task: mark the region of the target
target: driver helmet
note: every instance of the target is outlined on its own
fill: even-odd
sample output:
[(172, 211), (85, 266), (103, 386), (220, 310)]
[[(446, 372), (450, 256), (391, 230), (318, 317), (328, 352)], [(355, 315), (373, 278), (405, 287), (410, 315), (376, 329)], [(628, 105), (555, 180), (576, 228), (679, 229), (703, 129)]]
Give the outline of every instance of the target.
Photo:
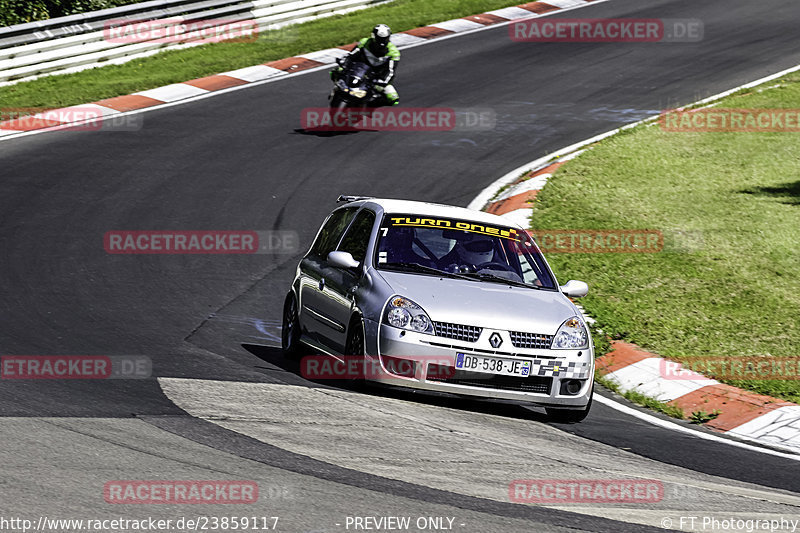
[(491, 262), (494, 254), (494, 245), (492, 239), (488, 238), (478, 238), (473, 240), (461, 243), (459, 252), (461, 257), (466, 263), (474, 265), (479, 265), (483, 263)]
[(389, 26), (385, 24), (378, 24), (373, 28), (369, 45), (370, 52), (379, 57), (385, 56), (388, 46), (392, 32)]

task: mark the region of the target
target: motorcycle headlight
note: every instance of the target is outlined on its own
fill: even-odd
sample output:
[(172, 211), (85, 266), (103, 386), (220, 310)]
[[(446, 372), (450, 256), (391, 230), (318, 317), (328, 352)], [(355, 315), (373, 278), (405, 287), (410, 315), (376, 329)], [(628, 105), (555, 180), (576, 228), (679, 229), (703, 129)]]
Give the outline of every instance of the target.
[(366, 90), (360, 89), (351, 89), (350, 91), (353, 96), (357, 98), (363, 98), (366, 96), (367, 92)]
[(424, 333), (433, 333), (433, 326), (432, 322), (424, 310), (416, 303), (406, 298), (399, 296), (395, 296), (390, 300), (385, 313), (385, 322), (394, 327)]
[(588, 348), (588, 342), (589, 336), (585, 325), (579, 317), (573, 316), (564, 322), (558, 330), (551, 344), (551, 349), (583, 349)]

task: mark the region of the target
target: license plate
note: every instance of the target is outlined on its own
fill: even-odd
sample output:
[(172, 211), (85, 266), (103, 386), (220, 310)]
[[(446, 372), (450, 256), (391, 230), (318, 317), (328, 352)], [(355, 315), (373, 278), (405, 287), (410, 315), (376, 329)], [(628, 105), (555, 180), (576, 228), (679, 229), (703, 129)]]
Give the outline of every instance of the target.
[(456, 362), (455, 366), (457, 369), (494, 374), (527, 377), (530, 375), (532, 361), (523, 359), (509, 359), (479, 355), (457, 353)]

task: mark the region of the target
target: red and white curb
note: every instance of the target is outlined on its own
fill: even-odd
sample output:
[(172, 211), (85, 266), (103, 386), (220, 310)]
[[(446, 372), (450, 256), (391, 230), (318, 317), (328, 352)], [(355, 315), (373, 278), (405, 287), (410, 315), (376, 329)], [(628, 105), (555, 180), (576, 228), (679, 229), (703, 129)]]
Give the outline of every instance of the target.
[[(614, 383), (623, 392), (634, 391), (662, 402), (679, 407), (686, 412), (720, 413), (717, 417), (703, 424), (708, 428), (745, 440), (800, 454), (800, 405), (779, 399), (742, 390), (695, 373), (679, 364), (669, 360), (669, 371), (666, 370), (667, 360), (655, 354), (643, 351), (633, 344), (615, 341), (611, 352), (596, 359), (596, 366), (599, 373)], [(657, 120), (655, 116), (590, 138), (528, 163), (504, 175), (482, 191), (467, 207), (503, 216), (527, 228), (533, 212), (533, 201), (555, 171), (568, 161), (578, 156), (596, 142), (630, 128)], [(754, 87), (800, 70), (799, 65), (707, 98), (690, 105), (702, 105), (713, 102), (742, 89)], [(656, 418), (648, 417), (605, 398), (600, 398), (601, 402), (664, 426)], [(579, 306), (588, 323), (595, 323), (593, 319)], [(686, 430), (681, 426), (669, 424), (680, 431)], [(675, 373), (683, 377), (676, 380)]]
[(488, 203), (483, 210), (493, 214), (501, 215), (524, 227), (528, 227), (533, 210), (532, 203), (535, 199), (537, 194), (545, 185), (554, 172), (565, 163), (581, 154), (584, 150), (577, 150), (555, 161), (549, 160), (534, 166), (531, 170), (527, 170), (514, 181), (507, 188)]
[(689, 413), (701, 411), (706, 413), (719, 412), (717, 417), (705, 423), (706, 427), (737, 437), (800, 453), (800, 406), (790, 402), (743, 390), (724, 384), (691, 371), (679, 364), (641, 350), (634, 345), (622, 342), (612, 342), (613, 351), (596, 360), (597, 371), (624, 391), (633, 391), (680, 408)]
[[(108, 117), (193, 99), (255, 83), (272, 81), (301, 72), (329, 67), (355, 47), (355, 43), (341, 47), (326, 49), (206, 77), (77, 106), (57, 109), (0, 122), (0, 140), (16, 137), (20, 135), (66, 128), (89, 122), (96, 122), (101, 117)], [(609, 0), (549, 0), (527, 3), (442, 22), (394, 34), (391, 40), (402, 49), (461, 34), (484, 30), (491, 26), (509, 23), (516, 20), (533, 18), (601, 3)], [(93, 117), (89, 120), (82, 119), (88, 110)]]

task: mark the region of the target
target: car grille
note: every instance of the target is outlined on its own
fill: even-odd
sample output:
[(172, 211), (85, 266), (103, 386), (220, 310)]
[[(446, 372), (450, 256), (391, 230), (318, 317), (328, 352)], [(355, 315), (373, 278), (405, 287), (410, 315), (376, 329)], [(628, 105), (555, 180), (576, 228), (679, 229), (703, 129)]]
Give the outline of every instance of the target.
[(509, 331), (513, 346), (520, 348), (549, 349), (554, 336), (550, 335), (523, 332)]
[(499, 375), (460, 370), (450, 366), (429, 364), (427, 381), (493, 389), (545, 394), (549, 394), (552, 386), (553, 378), (537, 376), (522, 377)]
[(476, 342), (480, 336), (483, 328), (473, 326), (440, 322), (434, 322), (435, 333), (438, 336), (469, 342)]
[[(422, 341), (429, 345), (438, 347), (445, 348), (467, 353), (480, 353), (493, 355), (531, 358), (530, 354), (515, 352), (509, 352), (497, 350), (477, 348), (478, 347), (444, 343), (429, 341)], [(538, 355), (537, 353), (536, 357), (542, 359), (555, 359), (558, 357), (554, 355)]]

